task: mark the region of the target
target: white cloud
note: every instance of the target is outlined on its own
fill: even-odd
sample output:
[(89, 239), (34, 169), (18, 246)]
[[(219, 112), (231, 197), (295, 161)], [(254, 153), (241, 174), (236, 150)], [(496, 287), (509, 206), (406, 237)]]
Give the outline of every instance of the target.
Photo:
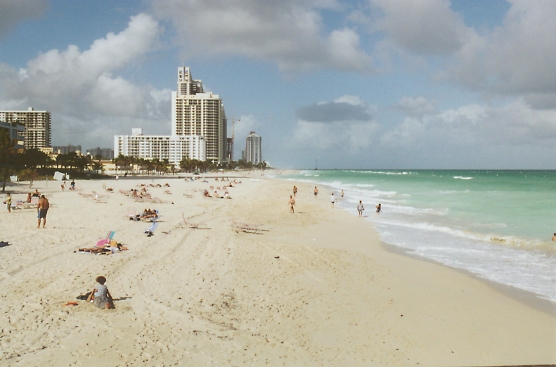
[[(148, 15), (140, 14), (131, 18), (127, 28), (118, 34), (110, 33), (104, 38), (95, 40), (89, 49), (82, 52), (72, 44), (64, 51), (50, 50), (29, 61), (26, 67), (18, 71), (6, 65), (0, 64), (0, 108), (25, 109), (30, 106), (36, 109), (46, 109), (52, 113), (53, 144), (79, 143), (86, 146), (102, 144), (106, 146), (113, 146), (112, 134), (129, 134), (131, 127), (143, 126), (147, 133), (170, 133), (170, 90), (158, 91), (147, 85), (137, 85), (115, 74), (151, 51), (161, 32), (158, 22)], [(65, 142), (56, 141), (56, 138), (62, 136), (71, 141)], [(162, 118), (168, 120), (168, 127), (160, 123)], [(155, 131), (148, 131), (150, 126)], [(12, 101), (18, 101), (17, 106)]]
[(33, 18), (37, 18), (43, 15), (48, 6), (48, 2), (45, 0), (0, 0), (0, 39), (4, 37), (21, 22)]
[(418, 97), (404, 97), (397, 103), (396, 107), (405, 113), (412, 116), (421, 116), (425, 114), (429, 114), (433, 112), (434, 108), (433, 103), (424, 97), (420, 96)]
[(178, 41), (188, 55), (199, 54), (239, 56), (276, 63), (281, 70), (288, 71), (310, 70), (331, 68), (362, 71), (370, 70), (372, 60), (359, 46), (359, 37), (353, 29), (346, 28), (334, 30), (327, 35), (323, 29), (323, 22), (319, 14), (319, 9), (339, 9), (340, 5), (335, 1), (320, 1), (284, 0), (273, 2), (254, 0), (231, 2), (227, 0), (206, 0), (174, 1), (154, 0), (153, 8), (158, 17), (170, 19), (179, 32)]
[(408, 150), (426, 150), (433, 152), (442, 149), (450, 150), (464, 149), (461, 153), (470, 155), (477, 154), (485, 147), (492, 147), (505, 148), (513, 146), (534, 146), (538, 148), (549, 146), (553, 147), (556, 143), (556, 111), (538, 110), (531, 109), (522, 99), (500, 107), (491, 107), (484, 105), (472, 104), (434, 114), (426, 115), (420, 118), (416, 117), (408, 117), (399, 125), (382, 136), (380, 140), (383, 145), (397, 149)]
[(380, 9), (384, 15), (378, 19), (375, 25), (376, 29), (386, 32), (388, 38), (401, 48), (417, 54), (450, 54), (460, 49), (472, 33), (465, 25), (460, 16), (451, 11), (449, 0), (421, 0), (417, 1), (395, 0), (370, 0), (371, 4), (375, 9)]
[(554, 63), (556, 56), (556, 2), (549, 0), (530, 1), (526, 0), (511, 0), (511, 6), (501, 25), (490, 32), (468, 44), (458, 53), (454, 67), (449, 70), (446, 76), (476, 90), (506, 95), (523, 95), (534, 106), (545, 108), (551, 106), (556, 108), (556, 70)]
[(293, 132), (293, 143), (299, 147), (321, 150), (332, 150), (346, 154), (356, 154), (370, 147), (375, 140), (375, 136), (379, 126), (372, 118), (372, 107), (357, 96), (346, 95), (338, 98), (331, 102), (320, 102), (316, 104), (303, 107), (298, 110), (298, 120)]

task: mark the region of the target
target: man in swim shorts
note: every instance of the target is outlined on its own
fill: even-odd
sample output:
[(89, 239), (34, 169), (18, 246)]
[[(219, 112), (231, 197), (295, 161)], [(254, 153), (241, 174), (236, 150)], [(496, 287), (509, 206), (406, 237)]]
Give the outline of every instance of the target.
[(318, 194), (318, 190), (316, 186), (315, 186), (314, 190), (314, 194), (315, 198), (316, 198)]
[(40, 228), (41, 220), (42, 218), (43, 222), (43, 228), (45, 228), (46, 222), (46, 218), (47, 212), (49, 208), (49, 203), (45, 196), (43, 194), (39, 200), (37, 207), (38, 213), (38, 224), (37, 228)]

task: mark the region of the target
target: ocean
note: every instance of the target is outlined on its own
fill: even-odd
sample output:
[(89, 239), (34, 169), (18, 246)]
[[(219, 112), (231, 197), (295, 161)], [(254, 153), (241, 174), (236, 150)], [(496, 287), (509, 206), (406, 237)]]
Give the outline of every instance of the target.
[[(281, 175), (280, 178), (306, 182), (319, 187), (319, 195), (324, 195), (328, 198), (333, 191), (338, 199), (337, 206), (357, 215), (356, 207), (360, 199), (365, 207), (364, 216), (377, 230), (383, 242), (402, 248), (406, 252), (456, 268), (465, 270), (485, 279), (535, 293), (542, 298), (556, 302), (556, 242), (550, 241), (556, 230), (556, 171), (448, 170), (307, 170), (288, 175)], [(383, 211), (378, 215), (374, 208), (380, 202)], [(345, 195), (341, 199), (341, 189)]]

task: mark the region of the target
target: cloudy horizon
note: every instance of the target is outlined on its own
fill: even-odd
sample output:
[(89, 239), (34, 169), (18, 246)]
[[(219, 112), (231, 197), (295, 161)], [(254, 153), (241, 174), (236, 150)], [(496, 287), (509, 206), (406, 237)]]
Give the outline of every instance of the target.
[(552, 66), (556, 56), (556, 3), (549, 0), (530, 1), (398, 0), (281, 0), (276, 2), (208, 0), (84, 3), (58, 0), (0, 0), (0, 110), (49, 110), (52, 114), (52, 145), (82, 145), (83, 149), (113, 147), (113, 135), (130, 135), (132, 127), (141, 127), (147, 135), (170, 135), (171, 93), (176, 87), (178, 66), (190, 66), (193, 77), (202, 80), (205, 89), (221, 96), (229, 122), (228, 137), (235, 119), (236, 160), (250, 130), (262, 136), (263, 158), (273, 166), (287, 168), (313, 168), (317, 158), (321, 168), (556, 169), (556, 69)]

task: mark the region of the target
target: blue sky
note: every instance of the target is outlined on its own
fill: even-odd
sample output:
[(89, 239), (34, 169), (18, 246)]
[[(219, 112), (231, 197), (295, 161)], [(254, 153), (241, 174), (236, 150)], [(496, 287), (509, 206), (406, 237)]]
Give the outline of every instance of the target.
[(114, 1), (0, 0), (0, 109), (24, 109), (49, 110), (52, 114), (52, 145), (80, 144), (83, 148), (112, 147), (114, 134), (129, 134), (132, 127), (142, 127), (145, 134), (170, 134), (171, 105), (170, 94), (176, 87), (177, 67), (189, 65), (194, 79), (202, 79), (205, 89), (221, 95), (230, 122), (235, 117), (236, 158), (250, 130), (262, 135), (263, 157), (275, 166), (286, 168), (313, 168), (318, 157), (319, 168), (373, 168), (556, 169), (556, 2), (549, 0), (466, 0), (358, 0), (268, 1), (254, 0)]

